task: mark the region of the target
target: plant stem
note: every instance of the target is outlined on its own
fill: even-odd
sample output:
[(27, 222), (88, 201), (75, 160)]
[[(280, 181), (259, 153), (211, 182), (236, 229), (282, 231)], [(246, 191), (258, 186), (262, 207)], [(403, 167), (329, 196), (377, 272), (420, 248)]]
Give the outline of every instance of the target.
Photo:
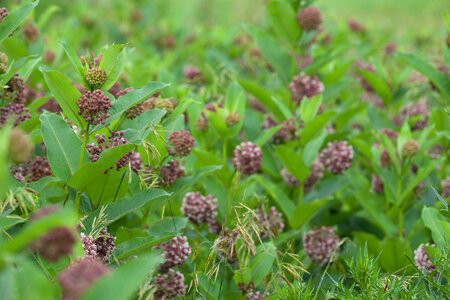
[[(85, 153), (86, 152), (85, 147), (86, 149), (86, 145), (89, 139), (89, 133), (90, 123), (88, 123), (86, 128), (84, 131), (84, 136), (81, 149), (80, 155), (80, 159), (78, 169), (79, 169), (83, 166)], [(76, 197), (75, 200), (75, 210), (78, 214), (79, 208), (79, 207), (82, 191), (77, 191)]]
[(226, 167), (227, 159), (227, 142), (226, 144), (227, 140), (225, 139), (224, 138), (222, 147), (223, 155), (223, 159), (225, 168)]
[(303, 182), (299, 182), (299, 192), (298, 201), (298, 205), (302, 204), (303, 200), (304, 192), (304, 184)]
[(399, 237), (401, 238), (403, 235), (403, 210), (399, 208), (398, 220), (399, 224)]

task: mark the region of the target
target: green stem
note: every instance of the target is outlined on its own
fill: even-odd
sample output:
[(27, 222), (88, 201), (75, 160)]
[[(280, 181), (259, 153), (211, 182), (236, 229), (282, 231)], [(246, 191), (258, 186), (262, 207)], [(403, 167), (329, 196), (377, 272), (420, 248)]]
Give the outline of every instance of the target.
[(141, 224), (141, 229), (144, 230), (147, 222), (147, 218), (148, 218), (151, 206), (151, 203), (148, 203), (143, 216)]
[[(83, 166), (85, 153), (86, 151), (86, 145), (89, 139), (89, 133), (90, 123), (88, 123), (86, 129), (85, 131), (84, 129), (84, 136), (81, 149), (79, 164), (78, 169), (79, 169)], [(77, 191), (76, 197), (75, 200), (75, 210), (78, 214), (79, 208), (79, 207), (82, 191)]]
[(399, 208), (398, 220), (399, 224), (399, 237), (401, 238), (403, 235), (403, 210)]
[(227, 161), (227, 142), (226, 144), (227, 140), (225, 138), (223, 141), (222, 149), (223, 153), (223, 158), (224, 164), (226, 167)]
[(301, 182), (299, 184), (299, 192), (298, 201), (298, 205), (302, 204), (303, 200), (304, 192), (304, 184), (305, 183)]

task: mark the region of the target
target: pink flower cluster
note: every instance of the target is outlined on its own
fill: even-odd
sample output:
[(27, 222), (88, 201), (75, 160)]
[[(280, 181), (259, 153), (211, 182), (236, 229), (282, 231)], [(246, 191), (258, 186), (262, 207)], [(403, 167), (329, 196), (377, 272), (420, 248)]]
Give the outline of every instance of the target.
[(181, 130), (172, 132), (168, 138), (169, 141), (172, 147), (170, 148), (169, 149), (169, 153), (174, 156), (182, 157), (186, 156), (190, 154), (194, 145), (195, 141), (194, 137), (190, 134), (190, 132), (183, 129)]
[(335, 229), (330, 227), (323, 227), (319, 229), (318, 228), (310, 230), (308, 233), (303, 236), (303, 245), (306, 253), (313, 261), (316, 265), (322, 266), (326, 264), (331, 260), (333, 260), (336, 256), (338, 251), (339, 237), (335, 233)]
[(249, 175), (257, 173), (262, 164), (262, 152), (260, 148), (254, 144), (250, 142), (243, 142), (236, 147), (233, 153), (234, 155), (232, 162), (236, 171), (241, 171), (245, 175)]
[(216, 205), (217, 199), (212, 195), (204, 196), (199, 192), (188, 192), (183, 199), (181, 208), (181, 212), (192, 222), (197, 225), (205, 224), (214, 230), (216, 227), (216, 220), (218, 206)]
[(257, 217), (253, 218), (258, 227), (262, 229), (261, 237), (266, 238), (271, 237), (275, 237), (282, 232), (285, 226), (284, 221), (283, 223), (282, 215), (273, 205), (268, 213), (264, 212), (261, 208), (256, 211)]
[(106, 119), (111, 116), (108, 112), (112, 105), (112, 104), (109, 98), (105, 93), (100, 90), (96, 90), (92, 92), (90, 90), (83, 94), (77, 102), (79, 109), (78, 113), (88, 122), (89, 122), (93, 125), (101, 124), (105, 124)]
[(317, 76), (311, 77), (303, 73), (301, 73), (293, 78), (292, 82), (288, 85), (291, 92), (291, 99), (299, 105), (304, 97), (311, 98), (316, 95), (320, 94), (324, 92), (324, 86)]
[(354, 152), (352, 147), (347, 145), (346, 141), (337, 142), (339, 141), (335, 141), (332, 143), (328, 143), (328, 147), (322, 150), (319, 154), (320, 160), (327, 169), (331, 172), (335, 174), (340, 174), (351, 166)]

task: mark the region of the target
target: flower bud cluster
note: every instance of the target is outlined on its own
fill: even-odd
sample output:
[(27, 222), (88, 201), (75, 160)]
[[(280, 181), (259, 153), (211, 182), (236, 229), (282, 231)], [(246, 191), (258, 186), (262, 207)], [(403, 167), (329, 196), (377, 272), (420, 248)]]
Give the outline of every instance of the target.
[(106, 120), (110, 115), (108, 112), (112, 105), (112, 104), (109, 98), (105, 93), (100, 90), (96, 90), (92, 92), (90, 90), (83, 94), (77, 102), (79, 109), (78, 113), (88, 122), (89, 122), (93, 125), (101, 124), (105, 124)]
[(316, 265), (322, 266), (328, 263), (329, 261), (334, 259), (337, 255), (338, 250), (339, 238), (335, 233), (335, 229), (330, 227), (323, 227), (319, 229), (318, 228), (310, 230), (308, 233), (303, 236), (303, 245), (307, 256), (311, 258)]
[(331, 172), (335, 174), (340, 174), (351, 166), (354, 152), (352, 147), (347, 145), (347, 141), (343, 141), (339, 142), (337, 141), (332, 142), (328, 143), (328, 146), (319, 153), (320, 160), (327, 169)]
[(191, 135), (189, 131), (183, 129), (181, 130), (172, 132), (168, 138), (169, 143), (172, 147), (168, 149), (171, 155), (181, 157), (189, 155), (194, 145), (195, 140), (193, 136)]
[(254, 144), (250, 142), (243, 142), (236, 147), (233, 153), (234, 156), (232, 160), (234, 167), (236, 171), (241, 171), (245, 175), (249, 175), (257, 173), (262, 164), (262, 152), (260, 148)]
[(311, 98), (316, 95), (320, 94), (324, 92), (324, 86), (317, 76), (311, 77), (303, 73), (301, 73), (293, 78), (292, 82), (288, 85), (291, 92), (291, 99), (299, 105), (304, 97)]

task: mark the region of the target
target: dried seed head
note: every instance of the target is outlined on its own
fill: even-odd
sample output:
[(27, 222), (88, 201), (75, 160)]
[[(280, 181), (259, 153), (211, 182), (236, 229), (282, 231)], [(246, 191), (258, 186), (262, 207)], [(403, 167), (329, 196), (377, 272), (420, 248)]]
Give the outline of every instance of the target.
[(186, 237), (175, 237), (167, 241), (162, 243), (154, 247), (156, 249), (164, 249), (163, 254), (166, 260), (160, 267), (161, 270), (167, 270), (171, 268), (176, 266), (181, 267), (183, 263), (187, 260), (191, 252), (191, 248), (188, 243)]
[(317, 30), (322, 23), (322, 16), (320, 10), (316, 7), (311, 6), (302, 9), (298, 12), (297, 17), (298, 22), (301, 28), (307, 31), (316, 30)]
[(160, 109), (165, 109), (167, 113), (172, 113), (174, 108), (174, 105), (171, 99), (158, 99), (155, 104), (155, 108)]
[(352, 147), (347, 145), (347, 141), (343, 141), (339, 142), (335, 140), (333, 143), (329, 142), (327, 148), (322, 150), (319, 154), (319, 159), (329, 171), (335, 174), (340, 174), (351, 166), (354, 152)]
[(320, 266), (327, 264), (330, 260), (334, 260), (336, 258), (338, 251), (339, 237), (335, 233), (335, 229), (330, 227), (323, 227), (319, 229), (313, 229), (303, 236), (303, 243), (306, 254), (312, 259), (314, 263)]
[(236, 112), (234, 112), (227, 116), (225, 121), (228, 126), (232, 126), (238, 124), (240, 122), (241, 118), (241, 116)]
[(243, 142), (236, 147), (233, 153), (234, 156), (232, 160), (234, 167), (236, 171), (241, 171), (245, 175), (249, 175), (257, 173), (262, 164), (262, 152), (260, 148), (254, 144), (250, 142)]
[(293, 78), (292, 82), (288, 85), (291, 92), (291, 99), (299, 105), (304, 97), (311, 98), (316, 95), (324, 92), (324, 86), (317, 76), (311, 77), (303, 73), (301, 73)]
[(403, 147), (402, 148), (402, 155), (405, 157), (409, 157), (413, 156), (420, 150), (420, 146), (416, 140), (412, 139), (404, 143)]
[(171, 155), (181, 157), (186, 156), (190, 154), (194, 145), (195, 140), (193, 136), (191, 135), (189, 131), (183, 129), (181, 130), (172, 132), (168, 138), (169, 143), (172, 147), (168, 149)]
[(154, 279), (157, 289), (154, 295), (155, 299), (160, 300), (169, 299), (174, 298), (178, 296), (185, 296), (186, 287), (184, 283), (184, 275), (177, 271), (176, 273), (173, 269), (169, 269), (167, 273), (163, 274), (157, 274)]
[(100, 90), (96, 90), (92, 92), (88, 91), (82, 95), (77, 102), (79, 109), (78, 113), (88, 122), (89, 122), (93, 125), (101, 124), (105, 124), (106, 119), (111, 116), (108, 112), (112, 105), (112, 104), (108, 96), (104, 95), (106, 94)]
[(22, 129), (14, 128), (11, 130), (10, 137), (9, 152), (9, 156), (12, 162), (17, 163), (22, 163), (29, 159), (32, 153), (34, 146), (26, 134)]
[(58, 274), (58, 281), (63, 289), (62, 300), (78, 300), (84, 292), (96, 281), (110, 272), (110, 269), (95, 258), (88, 256), (82, 258), (78, 258), (74, 261), (63, 271)]
[(90, 86), (94, 89), (99, 89), (105, 82), (107, 78), (106, 73), (105, 71), (98, 68), (99, 67), (95, 67), (91, 69), (89, 69), (86, 73), (86, 79)]

